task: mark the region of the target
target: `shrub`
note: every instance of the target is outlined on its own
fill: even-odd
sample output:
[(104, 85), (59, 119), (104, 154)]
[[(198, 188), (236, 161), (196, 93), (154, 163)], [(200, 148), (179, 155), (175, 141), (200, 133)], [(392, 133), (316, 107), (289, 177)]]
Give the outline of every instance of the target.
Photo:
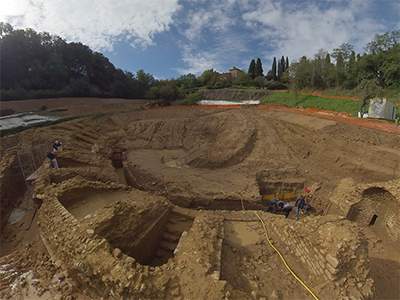
[(200, 93), (198, 90), (197, 92), (191, 93), (186, 95), (185, 99), (181, 100), (178, 104), (179, 105), (197, 105), (197, 102), (201, 100), (200, 97)]

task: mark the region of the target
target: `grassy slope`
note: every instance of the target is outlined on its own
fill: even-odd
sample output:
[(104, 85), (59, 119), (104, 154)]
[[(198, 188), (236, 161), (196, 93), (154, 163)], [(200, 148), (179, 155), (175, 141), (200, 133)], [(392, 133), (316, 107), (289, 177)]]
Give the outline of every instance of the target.
[[(295, 94), (287, 92), (277, 92), (272, 95), (262, 100), (260, 104), (263, 105), (267, 105), (273, 103), (284, 104), (291, 107), (301, 106), (305, 108), (312, 107), (318, 107), (319, 109), (332, 111), (345, 112), (354, 116), (357, 116), (361, 106), (362, 102), (353, 100), (331, 98), (300, 94), (297, 94), (297, 104), (295, 101)], [(397, 112), (397, 116), (400, 116), (400, 111), (398, 108)]]

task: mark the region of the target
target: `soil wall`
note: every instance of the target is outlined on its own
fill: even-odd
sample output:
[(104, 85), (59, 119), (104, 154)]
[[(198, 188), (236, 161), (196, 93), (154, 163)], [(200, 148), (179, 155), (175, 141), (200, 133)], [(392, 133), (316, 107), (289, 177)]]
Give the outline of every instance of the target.
[(273, 91), (261, 90), (245, 90), (225, 89), (220, 89), (216, 90), (202, 90), (200, 96), (202, 100), (261, 100), (273, 94)]

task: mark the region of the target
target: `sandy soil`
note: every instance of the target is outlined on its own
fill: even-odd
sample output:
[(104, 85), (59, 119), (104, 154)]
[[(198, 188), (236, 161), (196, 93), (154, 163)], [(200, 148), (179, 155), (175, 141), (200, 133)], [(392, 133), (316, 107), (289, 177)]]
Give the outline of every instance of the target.
[[(164, 196), (176, 205), (190, 208), (214, 210), (224, 209), (241, 210), (241, 205), (237, 195), (241, 195), (247, 208), (263, 209), (260, 195), (278, 193), (284, 186), (299, 192), (304, 185), (316, 191), (310, 201), (315, 210), (307, 215), (323, 215), (329, 204), (329, 199), (342, 178), (350, 177), (357, 183), (381, 182), (399, 178), (399, 135), (393, 133), (393, 124), (374, 120), (351, 120), (338, 114), (280, 107), (264, 109), (251, 108), (235, 109), (211, 109), (139, 110), (143, 102), (84, 99), (64, 99), (60, 102), (54, 99), (11, 102), (2, 103), (2, 109), (10, 108), (17, 112), (32, 111), (45, 105), (49, 108), (68, 107), (66, 114), (82, 114), (116, 112), (125, 112), (102, 118), (84, 118), (46, 128), (32, 129), (1, 140), (4, 144), (12, 143), (19, 148), (38, 143), (51, 144), (55, 137), (62, 140), (66, 150), (90, 152), (95, 142), (102, 148), (120, 147), (124, 149), (124, 160), (136, 174), (134, 180), (137, 187), (154, 194)], [(5, 299), (91, 299), (90, 293), (67, 277), (52, 262), (41, 241), (36, 223), (35, 206), (27, 191), (18, 205), (23, 213), (14, 213), (1, 233), (0, 290)], [(275, 271), (279, 280), (270, 283), (276, 292), (262, 299), (309, 299), (309, 295), (295, 284), (281, 266), (282, 262), (265, 241), (262, 232), (252, 229), (252, 224), (243, 225), (232, 223), (225, 225), (228, 236), (223, 246), (226, 257), (222, 266), (223, 279), (237, 286), (231, 297), (235, 299), (247, 298), (258, 281), (256, 274)], [(399, 283), (400, 256), (399, 242), (382, 236), (371, 227), (363, 227), (363, 231), (367, 237), (372, 277), (376, 287), (375, 299), (396, 299), (400, 298)], [(92, 194), (92, 198), (82, 199), (69, 208), (80, 218), (115, 200)], [(7, 219), (15, 208), (10, 203), (2, 204), (2, 216)], [(272, 257), (266, 265), (257, 263), (261, 256)], [(2, 162), (3, 171), (10, 162), (5, 158)], [(123, 182), (125, 176), (116, 174)], [(286, 290), (283, 297), (279, 290)], [(294, 219), (294, 211), (289, 218)]]

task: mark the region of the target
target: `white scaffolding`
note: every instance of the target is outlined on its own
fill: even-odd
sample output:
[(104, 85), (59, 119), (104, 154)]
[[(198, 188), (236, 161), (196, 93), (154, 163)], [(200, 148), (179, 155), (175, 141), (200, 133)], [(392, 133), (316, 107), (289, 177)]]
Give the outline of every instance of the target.
[(30, 187), (30, 183), (36, 179), (38, 175), (39, 170), (43, 163), (43, 161), (46, 157), (46, 149), (47, 147), (44, 143), (39, 145), (35, 145), (28, 148), (24, 148), (17, 151), (17, 155), (20, 169), (24, 179), (26, 185), (29, 190)]

